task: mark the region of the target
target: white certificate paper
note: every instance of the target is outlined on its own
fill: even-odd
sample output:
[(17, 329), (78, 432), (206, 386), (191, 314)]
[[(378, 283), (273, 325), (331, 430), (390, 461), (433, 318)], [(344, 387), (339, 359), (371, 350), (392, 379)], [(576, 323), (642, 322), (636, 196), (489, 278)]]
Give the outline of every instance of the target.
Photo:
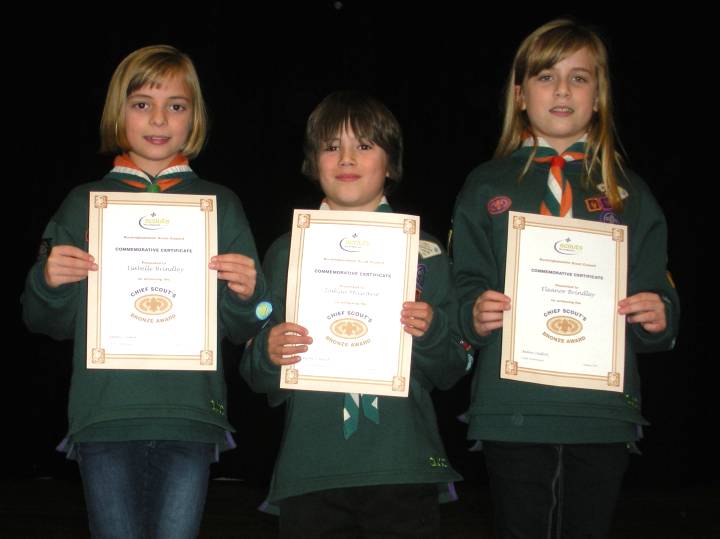
[(418, 216), (376, 212), (360, 212), (317, 210), (294, 210), (287, 289), (286, 318), (307, 328), (314, 341), (297, 365), (283, 366), (280, 387), (291, 389), (360, 393), (407, 397), (409, 389), (412, 337), (404, 331), (399, 321), (403, 301), (414, 301), (416, 285), (418, 244), (420, 228)]
[(100, 268), (88, 276), (87, 369), (216, 370), (217, 328), (216, 324), (217, 282), (216, 272), (208, 268), (209, 258), (217, 253), (217, 207), (215, 195), (182, 195), (151, 193), (91, 192), (89, 203), (89, 250)]
[(509, 212), (508, 243), (505, 293), (512, 298), (512, 310), (504, 312), (501, 370), (501, 378), (549, 385), (622, 392), (624, 383), (625, 317), (618, 314), (618, 301), (626, 296), (627, 258), (627, 226), (515, 212)]

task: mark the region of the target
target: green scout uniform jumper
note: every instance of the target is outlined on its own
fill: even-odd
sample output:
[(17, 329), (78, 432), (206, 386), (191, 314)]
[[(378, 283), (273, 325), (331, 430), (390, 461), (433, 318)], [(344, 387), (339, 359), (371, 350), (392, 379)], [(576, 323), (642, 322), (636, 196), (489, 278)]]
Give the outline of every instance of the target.
[[(242, 376), (255, 391), (267, 393), (271, 406), (286, 402), (284, 434), (268, 498), (270, 502), (322, 490), (373, 485), (447, 483), (461, 478), (449, 465), (438, 430), (430, 392), (434, 387), (449, 388), (466, 372), (467, 357), (460, 341), (455, 318), (456, 303), (447, 256), (435, 241), (426, 236), (420, 236), (426, 247), (426, 257), (420, 257), (418, 267), (418, 300), (430, 303), (434, 308), (433, 322), (424, 336), (413, 339), (411, 381), (408, 398), (379, 396), (379, 423), (375, 424), (362, 415), (356, 432), (346, 440), (343, 434), (343, 393), (279, 390), (280, 369), (271, 363), (266, 352), (269, 327), (264, 329), (246, 350), (241, 367)], [(271, 287), (275, 322), (283, 322), (290, 238), (287, 234), (274, 241), (265, 258), (264, 268)], [(391, 211), (388, 205), (381, 205), (377, 211)]]
[[(29, 329), (59, 339), (74, 339), (73, 369), (69, 405), (69, 442), (103, 442), (138, 440), (172, 440), (214, 443), (224, 448), (227, 431), (234, 431), (226, 416), (226, 390), (219, 345), (216, 371), (200, 372), (136, 370), (87, 370), (86, 365), (86, 328), (87, 280), (51, 288), (46, 284), (43, 273), (47, 257), (52, 246), (67, 244), (88, 251), (88, 192), (93, 191), (138, 191), (136, 187), (126, 184), (123, 180), (136, 184), (150, 181), (145, 174), (128, 166), (117, 166), (101, 180), (81, 185), (72, 190), (44, 230), (44, 243), (47, 250), (29, 271), (23, 298), (23, 317)], [(225, 187), (201, 179), (183, 162), (160, 173), (150, 184), (149, 191), (165, 177), (183, 180), (166, 191), (178, 194), (212, 194), (217, 196), (218, 212), (218, 253), (242, 253), (257, 260), (254, 241), (240, 202), (236, 195)], [(239, 344), (252, 337), (260, 328), (268, 305), (262, 305), (266, 295), (266, 283), (259, 271), (254, 295), (249, 301), (242, 301), (220, 281), (218, 288), (218, 343), (226, 337)], [(131, 161), (118, 158), (116, 164), (132, 165)]]
[(641, 292), (657, 292), (665, 302), (668, 328), (662, 333), (648, 333), (638, 324), (628, 324), (626, 338), (625, 384), (623, 393), (556, 387), (500, 379), (501, 331), (495, 331), (483, 339), (473, 329), (472, 307), (477, 297), (486, 290), (504, 291), (508, 210), (537, 213), (545, 193), (550, 163), (532, 163), (524, 178), (519, 179), (531, 149), (526, 146), (507, 157), (485, 163), (471, 172), (458, 198), (454, 213), (452, 247), (454, 270), (460, 306), (460, 321), (463, 337), (480, 350), (472, 387), (472, 399), (469, 411), (469, 439), (511, 442), (555, 443), (559, 444), (631, 442), (640, 438), (640, 425), (648, 424), (641, 414), (640, 383), (636, 361), (636, 353), (672, 349), (678, 327), (679, 299), (666, 274), (666, 224), (661, 210), (644, 181), (629, 172), (620, 184), (624, 205), (622, 212), (615, 214), (598, 186), (590, 188), (581, 180), (583, 161), (567, 162), (563, 174), (570, 182), (573, 193), (573, 217), (583, 219), (627, 224), (629, 230), (628, 273), (628, 296)]

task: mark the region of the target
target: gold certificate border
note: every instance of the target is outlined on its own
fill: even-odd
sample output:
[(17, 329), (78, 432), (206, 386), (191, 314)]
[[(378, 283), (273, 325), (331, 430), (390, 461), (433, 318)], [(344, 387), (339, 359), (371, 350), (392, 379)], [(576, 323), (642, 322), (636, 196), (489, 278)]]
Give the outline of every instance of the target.
[[(310, 226), (327, 225), (353, 225), (400, 229), (404, 230), (406, 239), (404, 247), (405, 266), (404, 301), (414, 301), (417, 273), (417, 262), (419, 238), (419, 217), (410, 215), (373, 212), (335, 212), (319, 210), (294, 210), (293, 224), (286, 298), (286, 321), (297, 323), (301, 300), (302, 270), (306, 231)], [(398, 324), (399, 340), (396, 365), (394, 375), (388, 379), (367, 378), (327, 377), (302, 374), (302, 364), (282, 367), (280, 383), (281, 388), (302, 390), (359, 393), (404, 397), (408, 397), (412, 344), (412, 337)]]
[[(500, 365), (500, 378), (556, 386), (622, 392), (624, 384), (625, 349), (625, 317), (617, 313), (617, 303), (626, 296), (627, 254), (627, 227), (623, 225), (596, 222), (584, 220), (553, 217), (510, 211), (508, 217), (508, 240), (505, 283), (506, 293), (512, 298), (513, 308), (504, 314), (501, 364)], [(517, 293), (518, 285), (518, 263), (524, 231), (531, 227), (588, 233), (604, 237), (609, 241), (614, 242), (615, 287), (613, 291), (614, 299), (609, 316), (612, 320), (612, 354), (611, 369), (604, 375), (591, 375), (578, 373), (554, 371), (521, 367), (515, 358), (515, 335), (517, 328), (516, 320), (519, 297)]]
[[(213, 371), (217, 369), (217, 283), (216, 272), (208, 268), (209, 258), (217, 253), (217, 203), (215, 195), (185, 195), (149, 193), (99, 192), (89, 192), (89, 253), (94, 256), (99, 268), (97, 272), (90, 272), (88, 280), (87, 331), (87, 354), (86, 365), (88, 369), (159, 370), (178, 370)], [(103, 285), (103, 229), (106, 211), (113, 206), (124, 206), (145, 205), (196, 208), (204, 213), (204, 241), (205, 255), (204, 278), (205, 300), (203, 319), (203, 349), (186, 355), (170, 354), (151, 354), (140, 351), (133, 354), (112, 354), (107, 352), (101, 337), (102, 329), (101, 309)]]

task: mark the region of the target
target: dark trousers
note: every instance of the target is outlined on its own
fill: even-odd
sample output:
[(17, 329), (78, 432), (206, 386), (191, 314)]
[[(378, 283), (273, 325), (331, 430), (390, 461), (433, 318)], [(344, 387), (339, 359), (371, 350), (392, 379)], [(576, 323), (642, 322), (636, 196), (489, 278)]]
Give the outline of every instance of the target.
[(492, 495), (496, 537), (500, 539), (548, 539), (605, 538), (609, 536), (615, 509), (624, 474), (628, 465), (629, 454), (625, 444), (566, 444), (562, 445), (491, 442), (484, 441), (483, 446)]
[(325, 490), (285, 499), (278, 502), (280, 510), (280, 535), (283, 539), (318, 538), (347, 539), (364, 538), (399, 538), (428, 539), (438, 537), (439, 522), (438, 491), (435, 485), (421, 484), (411, 485), (386, 485), (355, 487)]

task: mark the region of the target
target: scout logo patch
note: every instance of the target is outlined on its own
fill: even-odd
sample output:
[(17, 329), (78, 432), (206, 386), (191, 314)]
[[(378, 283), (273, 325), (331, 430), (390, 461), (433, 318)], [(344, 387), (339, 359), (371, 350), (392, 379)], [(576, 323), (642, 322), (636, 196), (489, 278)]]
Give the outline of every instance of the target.
[(489, 214), (493, 215), (497, 215), (505, 212), (511, 207), (512, 203), (511, 199), (505, 195), (492, 198), (487, 204), (487, 209)]

